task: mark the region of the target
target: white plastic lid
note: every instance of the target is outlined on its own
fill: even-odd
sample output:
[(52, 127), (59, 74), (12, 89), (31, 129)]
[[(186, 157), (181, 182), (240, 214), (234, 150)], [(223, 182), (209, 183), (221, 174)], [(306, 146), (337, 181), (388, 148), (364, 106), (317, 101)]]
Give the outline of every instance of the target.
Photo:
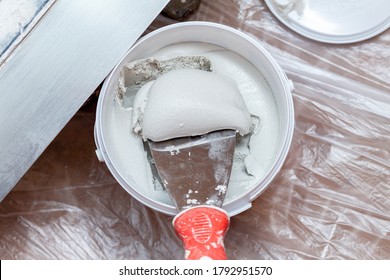
[(274, 15), (285, 25), (301, 35), (317, 41), (338, 44), (358, 42), (372, 37), (384, 31), (390, 27), (390, 0), (265, 0), (266, 4)]

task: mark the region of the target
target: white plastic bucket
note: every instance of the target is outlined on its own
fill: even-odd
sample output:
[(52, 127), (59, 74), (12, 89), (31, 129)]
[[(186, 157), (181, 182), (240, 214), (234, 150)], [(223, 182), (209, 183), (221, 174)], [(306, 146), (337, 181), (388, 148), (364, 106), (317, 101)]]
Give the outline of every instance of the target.
[[(294, 110), (291, 92), (294, 86), (276, 62), (258, 41), (235, 29), (219, 24), (207, 22), (187, 22), (170, 25), (150, 33), (139, 40), (127, 53), (109, 75), (105, 81), (99, 97), (96, 116), (95, 131), (96, 152), (99, 160), (104, 161), (112, 174), (124, 189), (131, 195), (142, 203), (151, 208), (170, 215), (175, 215), (177, 211), (168, 199), (156, 199), (153, 192), (157, 190), (146, 190), (135, 180), (124, 169), (128, 168), (119, 159), (122, 155), (120, 149), (115, 145), (116, 141), (123, 141), (114, 137), (112, 130), (112, 113), (115, 96), (114, 90), (117, 84), (120, 71), (127, 62), (148, 57), (153, 53), (160, 49), (170, 45), (186, 42), (201, 42), (213, 44), (234, 52), (252, 63), (263, 75), (271, 90), (276, 104), (279, 117), (279, 131), (275, 153), (271, 165), (256, 185), (248, 189), (230, 199), (226, 198), (223, 208), (232, 216), (240, 213), (251, 207), (251, 202), (263, 192), (274, 178), (281, 168), (289, 150), (292, 139), (294, 124)], [(143, 152), (142, 144), (128, 142), (131, 145), (140, 145), (137, 149)], [(132, 155), (129, 154), (128, 159), (130, 163)]]

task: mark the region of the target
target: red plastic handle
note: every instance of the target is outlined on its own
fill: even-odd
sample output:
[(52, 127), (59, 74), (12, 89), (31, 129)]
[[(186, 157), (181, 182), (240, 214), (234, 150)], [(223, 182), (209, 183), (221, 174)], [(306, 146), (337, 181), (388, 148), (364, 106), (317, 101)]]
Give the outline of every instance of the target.
[(183, 242), (185, 250), (185, 259), (190, 260), (194, 260), (210, 258), (216, 260), (226, 260), (227, 258), (223, 242), (225, 234), (229, 227), (230, 219), (226, 211), (217, 207), (209, 206), (197, 206), (188, 209), (178, 214), (173, 221), (173, 225), (177, 235)]

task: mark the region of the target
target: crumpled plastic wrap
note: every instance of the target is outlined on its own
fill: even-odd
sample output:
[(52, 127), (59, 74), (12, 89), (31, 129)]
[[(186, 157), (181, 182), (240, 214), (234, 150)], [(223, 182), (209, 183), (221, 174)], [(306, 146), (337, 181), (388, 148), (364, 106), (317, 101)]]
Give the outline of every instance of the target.
[[(291, 149), (283, 168), (265, 192), (253, 202), (253, 207), (231, 219), (230, 229), (225, 239), (225, 245), (229, 259), (390, 259), (390, 30), (364, 42), (342, 45), (323, 44), (304, 38), (285, 27), (272, 15), (263, 1), (247, 0), (203, 0), (197, 12), (187, 19), (218, 22), (234, 27), (258, 39), (280, 64), (295, 85), (294, 98), (296, 125)], [(132, 198), (113, 178), (104, 164), (96, 159), (93, 132), (96, 102), (96, 97), (79, 111), (7, 197), (0, 204), (0, 259), (183, 259), (182, 247), (171, 226), (172, 217), (153, 211)], [(160, 15), (152, 24), (147, 32), (175, 21)]]

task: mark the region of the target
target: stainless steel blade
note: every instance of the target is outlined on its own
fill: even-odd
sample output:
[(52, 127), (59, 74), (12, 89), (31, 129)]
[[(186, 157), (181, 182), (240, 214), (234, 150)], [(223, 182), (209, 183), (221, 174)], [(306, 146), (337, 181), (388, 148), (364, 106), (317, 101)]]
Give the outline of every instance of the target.
[(141, 1), (137, 0), (100, 0), (96, 1), (88, 0), (73, 1), (67, 0), (58, 0), (23, 41), (0, 67), (0, 201), (2, 200), (85, 101), (168, 2), (168, 0)]
[(209, 205), (221, 207), (225, 197), (233, 163), (233, 159), (236, 140), (236, 132), (232, 130), (222, 130), (213, 132), (197, 137), (190, 137), (178, 138), (160, 142), (155, 142), (149, 141), (150, 149), (160, 177), (171, 199), (179, 211), (186, 208), (198, 205)]

